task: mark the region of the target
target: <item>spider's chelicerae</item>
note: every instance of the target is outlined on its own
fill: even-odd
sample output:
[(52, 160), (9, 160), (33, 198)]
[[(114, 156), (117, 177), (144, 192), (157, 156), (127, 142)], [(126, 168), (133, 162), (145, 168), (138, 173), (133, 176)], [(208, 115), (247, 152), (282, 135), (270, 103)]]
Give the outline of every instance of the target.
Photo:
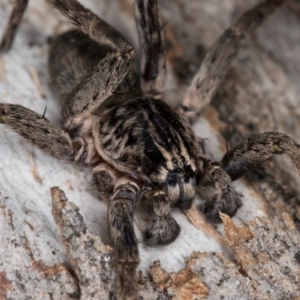
[[(208, 186), (215, 189), (214, 196), (205, 200), (203, 211), (209, 221), (219, 222), (219, 211), (233, 216), (241, 205), (241, 194), (231, 186), (231, 181), (239, 178), (248, 170), (256, 167), (274, 154), (288, 154), (296, 168), (300, 171), (300, 146), (285, 134), (273, 132), (254, 135), (247, 141), (227, 152), (221, 162), (212, 162), (203, 155), (201, 138), (196, 138), (190, 126), (198, 116), (202, 108), (209, 103), (223, 78), (231, 62), (241, 47), (246, 32), (258, 26), (266, 16), (276, 9), (285, 0), (270, 0), (258, 5), (246, 13), (220, 37), (207, 53), (182, 102), (178, 107), (172, 108), (163, 101), (165, 70), (163, 28), (159, 13), (157, 0), (135, 0), (135, 13), (140, 40), (140, 71), (136, 72), (133, 66), (135, 51), (121, 34), (75, 0), (47, 0), (81, 30), (69, 31), (54, 38), (51, 43), (49, 66), (51, 76), (59, 91), (63, 106), (64, 130), (59, 128), (40, 115), (22, 106), (0, 103), (0, 122), (21, 135), (41, 149), (59, 159), (86, 164), (93, 167), (92, 178), (98, 191), (109, 196), (108, 213), (108, 226), (114, 249), (114, 256), (117, 273), (116, 288), (118, 299), (135, 299), (137, 294), (136, 269), (139, 262), (138, 248), (133, 226), (133, 217), (135, 208), (139, 202), (155, 211), (157, 218), (145, 233), (145, 242), (152, 245), (172, 243), (180, 233), (180, 227), (170, 215), (171, 207), (176, 206), (184, 210), (189, 208), (195, 196), (195, 189)], [(12, 13), (0, 46), (0, 51), (9, 50), (28, 0), (18, 0)]]

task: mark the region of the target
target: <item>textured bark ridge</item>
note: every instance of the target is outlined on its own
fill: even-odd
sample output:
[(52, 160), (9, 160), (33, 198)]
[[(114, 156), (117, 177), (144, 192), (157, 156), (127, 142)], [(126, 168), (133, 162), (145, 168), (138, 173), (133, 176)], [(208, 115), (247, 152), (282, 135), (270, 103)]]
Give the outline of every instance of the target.
[(284, 214), (282, 219), (277, 218), (273, 220), (265, 218), (257, 218), (248, 226), (236, 226), (227, 215), (222, 214), (222, 219), (224, 223), (226, 237), (234, 253), (236, 261), (232, 261), (225, 254), (207, 253), (196, 252), (186, 259), (186, 269), (169, 274), (162, 269), (157, 261), (150, 271), (153, 280), (161, 290), (166, 289), (171, 294), (179, 299), (296, 299), (300, 294), (299, 282), (300, 278), (299, 257), (299, 241), (300, 236), (294, 224), (288, 215)]
[(256, 295), (259, 295), (260, 299), (293, 299), (300, 295), (300, 291), (299, 282), (300, 278), (299, 265), (299, 251), (300, 235), (289, 215), (283, 214), (281, 219), (276, 217), (272, 219), (262, 218), (257, 218), (250, 223), (249, 227), (245, 226), (236, 226), (228, 216), (222, 214), (222, 219), (224, 223), (226, 237), (233, 251), (241, 273), (252, 280), (252, 285), (255, 291)]
[[(88, 170), (59, 162), (35, 150), (21, 139), (0, 127), (0, 134), (0, 300), (47, 299), (115, 299), (114, 286), (115, 276), (106, 223), (106, 208), (104, 203), (95, 199), (88, 187)], [(268, 161), (234, 185), (243, 195), (243, 205), (232, 220), (225, 215), (220, 215), (224, 223), (215, 228), (198, 213), (199, 202), (184, 215), (175, 211), (174, 215), (181, 227), (181, 233), (174, 243), (166, 247), (147, 248), (140, 243), (141, 260), (138, 287), (141, 299), (183, 299), (300, 299), (300, 199), (300, 180), (287, 160), (279, 156)], [(235, 60), (210, 106), (205, 109), (194, 127), (198, 136), (205, 139), (208, 155), (219, 161), (226, 152), (226, 140), (230, 149), (253, 134), (268, 131), (280, 131), (300, 142), (299, 77), (300, 4), (291, 0), (266, 20), (246, 41), (243, 49)], [(222, 33), (244, 12), (258, 1), (226, 0), (162, 0), (161, 4), (166, 42), (167, 66), (167, 94), (169, 103), (181, 101), (207, 50)], [(64, 20), (41, 0), (31, 0), (12, 49), (0, 58), (0, 102), (21, 104), (42, 114), (47, 104), (47, 118), (59, 123), (59, 108), (49, 87), (49, 78), (47, 69), (48, 37), (66, 28)], [(131, 0), (101, 1), (90, 0), (85, 2), (125, 35), (135, 32)], [(11, 9), (11, 1), (0, 0), (0, 32), (4, 30), (5, 23)], [(137, 236), (141, 239), (141, 228), (146, 228), (151, 217), (142, 213), (135, 219)], [(129, 40), (135, 44), (136, 35)], [(62, 190), (68, 195), (68, 201)]]
[(79, 283), (81, 299), (103, 299), (108, 298), (109, 293), (112, 289), (114, 276), (112, 273), (112, 264), (111, 251), (110, 247), (104, 245), (99, 237), (95, 236), (89, 232), (85, 224), (77, 206), (73, 202), (68, 202), (63, 191), (54, 186), (51, 190), (53, 208), (52, 213), (59, 230), (62, 242), (68, 259), (72, 265)]
[(46, 266), (43, 262), (35, 260), (32, 253), (27, 240), (16, 232), (12, 220), (13, 214), (3, 203), (0, 199), (0, 243), (1, 247), (0, 260), (0, 300), (13, 299), (79, 299), (80, 292), (77, 280), (71, 274), (65, 265), (61, 264), (52, 266)]
[[(234, 299), (295, 299), (300, 296), (300, 288), (298, 283), (300, 279), (300, 236), (291, 218), (286, 213), (279, 219), (257, 218), (251, 222), (249, 226), (242, 225), (238, 226), (227, 216), (222, 213), (226, 238), (233, 252), (235, 260), (222, 253), (205, 253), (195, 252), (190, 256), (186, 258), (186, 267), (178, 272), (167, 273), (161, 266), (159, 261), (154, 262), (149, 271), (150, 277), (139, 276), (139, 288), (141, 299), (226, 299), (230, 297)], [(70, 273), (64, 264), (49, 267), (38, 261), (34, 261), (30, 250), (14, 230), (11, 213), (6, 207), (1, 205), (1, 246), (6, 252), (1, 251), (0, 284), (0, 299), (23, 299), (24, 293), (27, 298), (37, 299), (41, 294), (46, 299), (113, 299), (114, 295), (113, 284), (115, 277), (112, 260), (112, 252), (110, 247), (104, 245), (98, 236), (93, 235), (87, 228), (77, 206), (67, 200), (63, 192), (57, 186), (51, 189), (53, 207), (52, 212), (60, 233), (66, 256), (75, 274)]]

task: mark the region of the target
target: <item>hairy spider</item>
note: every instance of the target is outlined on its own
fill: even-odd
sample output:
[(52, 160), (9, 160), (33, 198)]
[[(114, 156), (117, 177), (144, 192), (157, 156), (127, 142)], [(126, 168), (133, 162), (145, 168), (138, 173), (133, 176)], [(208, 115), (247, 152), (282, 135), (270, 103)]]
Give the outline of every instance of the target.
[[(0, 122), (21, 135), (41, 149), (59, 159), (86, 164), (93, 167), (92, 178), (98, 191), (109, 196), (108, 213), (108, 228), (114, 248), (114, 256), (117, 272), (116, 291), (118, 299), (135, 299), (137, 294), (136, 269), (139, 262), (138, 248), (133, 226), (133, 215), (138, 202), (154, 210), (157, 218), (145, 233), (145, 242), (151, 245), (172, 243), (180, 233), (180, 227), (170, 215), (171, 207), (176, 206), (182, 209), (189, 209), (194, 198), (196, 187), (213, 187), (216, 191), (213, 197), (206, 199), (203, 211), (209, 220), (219, 222), (219, 210), (232, 217), (241, 205), (241, 194), (231, 186), (231, 181), (237, 179), (250, 169), (256, 167), (274, 154), (288, 154), (299, 173), (300, 168), (300, 146), (285, 134), (273, 132), (254, 135), (246, 142), (228, 151), (221, 162), (213, 162), (204, 157), (200, 139), (196, 138), (190, 126), (199, 115), (202, 108), (208, 104), (215, 93), (231, 62), (241, 48), (246, 32), (258, 26), (264, 18), (280, 5), (285, 0), (270, 0), (258, 5), (246, 13), (220, 37), (207, 53), (182, 102), (177, 108), (173, 109), (163, 101), (165, 72), (164, 38), (157, 0), (135, 0), (135, 12), (141, 47), (140, 72), (136, 72), (133, 66), (135, 50), (120, 33), (75, 0), (47, 0), (73, 23), (80, 31), (69, 31), (54, 38), (51, 44), (49, 59), (50, 74), (59, 91), (63, 106), (64, 130), (59, 128), (42, 116), (22, 106), (0, 103)], [(9, 50), (19, 23), (29, 0), (18, 0), (14, 8), (0, 46), (0, 51)]]

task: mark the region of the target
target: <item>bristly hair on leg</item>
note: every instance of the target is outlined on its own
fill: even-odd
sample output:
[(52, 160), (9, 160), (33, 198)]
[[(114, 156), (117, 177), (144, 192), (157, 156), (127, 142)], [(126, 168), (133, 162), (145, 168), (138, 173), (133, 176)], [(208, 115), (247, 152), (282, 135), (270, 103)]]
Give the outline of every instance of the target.
[(47, 105), (46, 104), (42, 117), (40, 118), (44, 119), (46, 114), (47, 109)]

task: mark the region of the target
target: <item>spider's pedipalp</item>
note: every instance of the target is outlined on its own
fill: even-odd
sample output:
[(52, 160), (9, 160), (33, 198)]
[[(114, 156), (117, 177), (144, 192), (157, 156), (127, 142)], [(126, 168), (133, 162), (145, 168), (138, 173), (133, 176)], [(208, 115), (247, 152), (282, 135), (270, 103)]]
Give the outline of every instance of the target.
[(195, 176), (184, 176), (180, 181), (180, 196), (175, 205), (179, 208), (185, 210), (186, 210), (190, 208), (195, 197), (195, 189), (196, 185), (195, 180)]
[(153, 207), (154, 211), (157, 216), (157, 218), (153, 223), (150, 228), (145, 231), (144, 238), (145, 243), (149, 245), (166, 245), (173, 242), (176, 239), (180, 232), (180, 228), (176, 221), (170, 216), (170, 212), (171, 208), (170, 199), (164, 192), (160, 191), (155, 193), (151, 195), (153, 198)]
[(224, 169), (230, 176), (233, 181), (244, 175), (248, 171), (257, 167), (274, 155), (279, 154), (287, 154), (292, 162), (299, 175), (300, 173), (300, 145), (291, 138), (283, 133), (273, 132), (267, 132), (260, 134), (255, 134), (245, 142), (228, 151), (223, 158), (222, 165)]
[(114, 193), (109, 202), (108, 209), (108, 226), (110, 235), (114, 249), (114, 261), (117, 270), (116, 283), (116, 289), (117, 299), (137, 299), (137, 282), (136, 269), (139, 263), (139, 257), (136, 237), (134, 232), (133, 219), (135, 209), (139, 196), (140, 189), (138, 185), (133, 181), (127, 178), (120, 177), (117, 181), (114, 189)]
[(196, 120), (202, 108), (208, 105), (215, 94), (220, 84), (223, 80), (232, 61), (238, 53), (243, 43), (246, 33), (257, 28), (264, 19), (283, 3), (287, 0), (268, 0), (259, 4), (252, 9), (248, 11), (237, 20), (237, 22), (228, 29), (219, 37), (206, 54), (201, 64), (199, 71), (194, 77), (191, 84), (187, 90), (186, 94), (182, 103), (178, 108), (179, 112), (187, 117), (192, 123)]
[(148, 245), (166, 245), (172, 243), (178, 236), (180, 232), (180, 228), (176, 221), (170, 216), (166, 216), (162, 217), (159, 216), (153, 223), (151, 227), (145, 231), (145, 235), (144, 242)]
[(28, 4), (28, 0), (16, 0), (13, 9), (10, 16), (9, 21), (6, 26), (5, 30), (0, 43), (0, 52), (4, 52), (9, 50), (11, 47), (13, 42), (18, 28), (24, 13), (26, 9)]
[(0, 103), (0, 123), (5, 124), (8, 128), (24, 137), (26, 139), (42, 150), (59, 159), (73, 161), (75, 153), (71, 139), (68, 134), (53, 124), (46, 118), (20, 105)]
[(139, 35), (141, 60), (140, 64), (141, 74), (141, 87), (145, 95), (158, 98), (162, 98), (164, 90), (166, 68), (164, 38), (162, 28), (162, 24), (159, 12), (158, 4), (157, 0), (152, 0), (148, 1), (142, 0), (135, 0), (135, 17)]
[(112, 192), (118, 178), (119, 177), (117, 173), (116, 174), (116, 169), (112, 168), (110, 164), (104, 163), (102, 163), (93, 169), (92, 176), (92, 182), (100, 193), (108, 193)]

